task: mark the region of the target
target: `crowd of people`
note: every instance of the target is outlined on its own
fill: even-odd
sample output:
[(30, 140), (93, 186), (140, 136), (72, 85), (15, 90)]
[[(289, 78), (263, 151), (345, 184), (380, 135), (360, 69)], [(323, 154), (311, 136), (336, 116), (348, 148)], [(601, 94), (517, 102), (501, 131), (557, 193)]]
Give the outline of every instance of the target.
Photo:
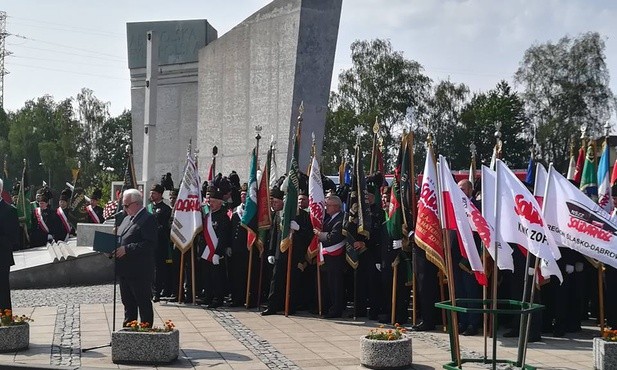
[[(162, 198), (167, 189), (159, 183), (149, 188), (148, 201), (144, 202), (142, 193), (135, 189), (125, 190), (121, 199), (124, 219), (116, 224), (120, 247), (114, 252), (126, 322), (137, 320), (152, 323), (153, 315), (152, 303), (161, 301), (197, 303), (213, 309), (221, 306), (259, 308), (262, 316), (303, 311), (327, 318), (355, 317), (387, 323), (409, 324), (412, 317), (418, 317), (411, 330), (430, 331), (444, 323), (445, 315), (434, 306), (436, 302), (446, 300), (447, 280), (422, 249), (414, 244), (412, 233), (405, 240), (405, 248), (390, 238), (385, 221), (389, 206), (391, 188), (379, 172), (366, 177), (366, 196), (371, 220), (366, 235), (350, 242), (345, 227), (348, 185), (337, 185), (322, 175), (326, 214), (321, 231), (312, 227), (308, 209), (308, 176), (300, 174), (297, 215), (291, 220), (292, 248), (281, 248), (281, 219), (285, 195), (282, 176), (270, 189), (270, 208), (272, 225), (260, 243), (254, 243), (252, 258), (247, 243), (247, 230), (241, 222), (245, 209), (248, 186), (240, 183), (239, 177), (234, 171), (228, 176), (219, 175), (202, 186), (202, 214), (213, 234), (199, 233), (185, 258), (169, 239), (178, 189), (167, 192), (169, 200)], [(568, 248), (560, 248), (563, 256), (558, 262), (564, 277), (563, 284), (554, 279), (528, 284), (528, 290), (537, 289), (536, 301), (546, 306), (543, 312), (533, 313), (529, 341), (539, 341), (543, 332), (558, 336), (580, 331), (582, 319), (599, 316), (597, 267), (581, 254)], [(70, 193), (63, 192), (56, 210), (49, 208), (50, 193), (43, 187), (37, 193), (29, 236), (30, 246), (44, 245), (51, 241), (65, 240), (76, 232), (65, 219)], [(0, 199), (0, 242), (3, 255), (0, 259), (0, 307), (10, 308), (8, 273), (12, 260), (11, 251), (21, 248), (15, 208)], [(533, 273), (534, 258), (527, 259), (523, 249), (513, 245), (514, 272), (500, 271), (498, 298), (521, 300), (526, 273)], [(457, 298), (482, 298), (482, 290), (461, 253), (455, 231), (451, 231), (453, 278)], [(477, 335), (483, 324), (480, 314), (460, 313), (458, 321), (462, 335)], [(103, 210), (98, 204), (102, 193), (96, 189), (89, 197), (88, 213), (92, 222), (103, 222)], [(516, 337), (519, 333), (519, 315), (506, 315), (498, 321), (509, 328), (503, 336)], [(608, 326), (617, 327), (617, 308), (611, 295), (606, 295), (605, 306)], [(462, 180), (457, 185), (480, 209), (473, 182)], [(322, 258), (309, 252), (309, 245), (315, 235), (326, 252)], [(217, 238), (211, 261), (202, 257), (211, 237)], [(606, 265), (607, 285), (614, 279), (615, 269)], [(347, 257), (350, 247), (357, 253), (358, 259), (351, 263)], [(413, 296), (416, 313), (411, 313)], [(477, 236), (477, 248), (481, 251), (482, 246)]]

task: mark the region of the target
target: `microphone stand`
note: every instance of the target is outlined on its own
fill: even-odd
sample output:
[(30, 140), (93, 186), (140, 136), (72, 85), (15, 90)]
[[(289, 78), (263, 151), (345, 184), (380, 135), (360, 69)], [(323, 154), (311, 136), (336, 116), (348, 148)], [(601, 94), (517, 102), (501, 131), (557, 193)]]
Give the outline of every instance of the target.
[[(114, 255), (109, 257), (110, 259), (113, 258), (114, 262), (113, 264), (114, 268), (113, 294), (113, 302), (112, 325), (112, 333), (116, 331), (115, 324), (116, 326), (116, 308), (117, 288), (116, 290), (117, 282), (117, 260), (115, 257), (115, 250), (117, 250), (119, 246), (118, 232), (118, 228), (120, 223), (117, 219), (120, 214), (126, 216), (122, 210), (114, 215), (114, 236), (115, 244)], [(84, 353), (91, 350), (103, 348), (112, 346), (111, 340), (108, 344), (91, 347), (82, 349), (81, 352)]]

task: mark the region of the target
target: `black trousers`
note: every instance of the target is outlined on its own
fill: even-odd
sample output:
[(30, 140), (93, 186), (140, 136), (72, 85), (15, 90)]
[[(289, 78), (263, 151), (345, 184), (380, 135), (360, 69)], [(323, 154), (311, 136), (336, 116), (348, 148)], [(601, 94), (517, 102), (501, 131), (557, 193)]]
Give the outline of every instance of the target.
[(9, 277), (10, 267), (8, 266), (2, 266), (0, 269), (0, 309), (12, 309), (10, 291), (9, 281)]
[(376, 268), (375, 264), (379, 262), (375, 260), (368, 250), (359, 255), (359, 264), (355, 273), (356, 277), (356, 300), (355, 315), (358, 317), (364, 317), (367, 313), (367, 307), (370, 307), (370, 315), (375, 318), (382, 310), (382, 305), (383, 299), (381, 293), (381, 278), (380, 273)]
[(418, 300), (419, 315), (424, 323), (429, 326), (437, 325), (438, 321), (439, 311), (434, 305), (438, 302), (439, 292), (439, 284), (437, 274), (438, 270), (436, 266), (426, 258), (426, 252), (419, 247), (413, 249), (416, 253), (416, 268), (414, 272), (416, 275), (416, 286), (418, 293), (416, 296)]
[[(272, 276), (268, 298), (268, 308), (276, 312), (284, 309), (286, 288), (288, 256), (288, 253), (281, 253), (275, 263)], [(300, 285), (299, 281), (300, 271), (297, 267), (297, 261), (292, 261), (291, 265), (290, 290), (290, 310), (295, 311), (299, 301)]]
[(125, 325), (130, 322), (138, 319), (138, 313), (141, 322), (153, 325), (154, 315), (151, 300), (151, 289), (152, 279), (137, 278), (119, 277), (121, 299), (124, 306), (124, 323)]
[(345, 255), (342, 254), (338, 256), (324, 255), (324, 263), (327, 269), (327, 278), (326, 278), (329, 294), (331, 304), (327, 314), (338, 316), (343, 314), (345, 295), (344, 290), (344, 275)]

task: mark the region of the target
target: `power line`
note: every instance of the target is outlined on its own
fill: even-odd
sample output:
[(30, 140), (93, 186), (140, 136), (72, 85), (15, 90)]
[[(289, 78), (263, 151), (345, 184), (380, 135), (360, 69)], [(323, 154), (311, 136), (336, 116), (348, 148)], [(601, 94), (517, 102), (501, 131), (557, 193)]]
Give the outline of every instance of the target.
[(60, 53), (66, 55), (80, 56), (81, 57), (94, 59), (101, 60), (107, 60), (116, 62), (120, 62), (127, 63), (127, 61), (123, 59), (115, 58), (103, 58), (99, 56), (81, 54), (68, 52), (55, 49), (43, 48), (36, 47), (23, 45), (21, 44), (10, 44), (12, 45), (34, 50), (47, 51), (56, 53)]
[(35, 22), (36, 24), (20, 24), (33, 27), (46, 28), (40, 24), (46, 24), (54, 26), (58, 26), (61, 28), (55, 28), (49, 27), (48, 29), (68, 31), (72, 32), (74, 31), (78, 31), (81, 33), (87, 33), (102, 36), (106, 36), (124, 38), (125, 35), (123, 34), (111, 32), (105, 32), (89, 28), (80, 27), (64, 24), (45, 21), (34, 19), (11, 16), (8, 16), (8, 18), (30, 22)]
[(78, 48), (71, 46), (61, 44), (48, 41), (40, 40), (32, 38), (26, 36), (13, 34), (13, 36), (24, 39), (28, 40), (42, 43), (69, 49), (85, 52), (87, 53), (101, 55), (114, 58), (118, 58), (118, 56), (116, 55), (111, 54), (103, 53), (96, 51), (86, 49)]
[[(71, 60), (55, 59), (46, 58), (42, 58), (26, 56), (14, 55), (14, 54), (9, 56), (12, 58), (24, 59), (35, 60), (55, 62), (59, 62), (68, 64), (72, 64), (92, 66), (95, 67), (95, 66), (102, 67), (108, 67), (111, 65), (107, 64), (100, 64), (83, 62), (79, 62)], [(120, 63), (124, 63), (124, 61), (115, 61), (113, 62)]]
[(19, 64), (13, 63), (13, 65), (22, 67), (46, 70), (59, 72), (71, 74), (98, 77), (108, 79), (120, 80), (125, 81), (130, 81), (130, 79), (128, 78), (121, 78), (107, 75), (87, 73), (78, 72), (60, 69), (45, 67), (31, 65)]

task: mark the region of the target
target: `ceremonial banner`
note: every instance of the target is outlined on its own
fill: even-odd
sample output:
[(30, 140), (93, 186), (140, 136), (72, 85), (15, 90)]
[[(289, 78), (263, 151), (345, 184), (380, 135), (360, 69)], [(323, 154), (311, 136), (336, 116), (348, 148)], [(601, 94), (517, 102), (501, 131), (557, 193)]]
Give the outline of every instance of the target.
[(531, 155), (528, 163), (527, 172), (525, 180), (525, 183), (530, 184), (534, 184), (535, 182), (535, 171), (536, 173), (535, 163), (532, 156)]
[(202, 198), (201, 191), (201, 183), (198, 172), (197, 164), (189, 153), (188, 155), (183, 178), (180, 185), (176, 202), (174, 208), (171, 230), (171, 240), (179, 250), (183, 253), (191, 248), (195, 236), (202, 230), (203, 224), (201, 209)]
[(212, 262), (213, 256), (215, 252), (218, 245), (218, 237), (213, 227), (212, 218), (212, 213), (208, 212), (204, 220), (205, 224), (203, 227), (203, 234), (205, 241), (205, 247), (202, 253), (201, 258), (207, 261)]
[[(476, 279), (480, 285), (488, 286), (486, 275), (473, 235), (471, 224), (472, 205), (471, 201), (463, 192), (455, 181), (445, 158), (440, 154), (438, 164), (437, 164), (441, 181), (444, 204), (444, 209), (446, 225), (442, 225), (447, 229), (456, 231), (458, 236), (461, 255), (468, 260)], [(486, 234), (486, 220), (482, 223), (479, 219), (477, 224), (484, 226), (480, 231)], [(478, 212), (476, 216), (482, 217)]]
[(404, 236), (409, 235), (409, 232), (414, 230), (414, 225), (416, 213), (416, 202), (415, 195), (416, 185), (414, 179), (413, 140), (413, 133), (411, 132), (402, 138), (402, 144), (395, 172), (398, 172), (400, 195), (400, 200), (402, 219), (403, 232)]
[(597, 177), (598, 183), (598, 203), (600, 207), (610, 214), (613, 210), (613, 203), (611, 197), (611, 185), (609, 177), (610, 173), (609, 174), (610, 168), (609, 162), (610, 152), (609, 147), (606, 139), (603, 145), (603, 150), (600, 161), (599, 161)]
[(346, 237), (345, 241), (346, 259), (350, 266), (355, 269), (358, 267), (359, 259), (359, 255), (367, 249), (365, 245), (359, 250), (355, 248), (354, 243), (357, 241), (365, 242), (363, 238), (369, 239), (370, 235), (370, 217), (369, 208), (366, 201), (366, 186), (361, 154), (359, 145), (356, 145), (355, 150), (353, 173), (351, 177), (351, 187), (348, 193), (347, 206), (343, 223), (343, 233)]
[[(325, 213), (325, 200), (320, 170), (318, 160), (313, 156), (308, 186), (309, 188), (309, 211), (311, 223), (314, 229), (322, 230)], [(309, 260), (316, 256), (319, 251), (319, 241), (317, 236), (315, 234), (308, 248), (307, 253)]]
[[(498, 236), (495, 232), (495, 216), (494, 212), (495, 202), (495, 195), (496, 175), (494, 171), (483, 165), (481, 169), (481, 186), (482, 208), (482, 215), (488, 226), (488, 235), (479, 231), (482, 240), (492, 259), (495, 260), (495, 240)], [(500, 270), (508, 270), (513, 271), (514, 267), (512, 255), (513, 251), (509, 244), (503, 241), (500, 237), (497, 241), (498, 250), (497, 265)], [(477, 229), (482, 231), (482, 228)]]
[(568, 247), (596, 260), (617, 268), (617, 223), (611, 220), (610, 215), (581, 192), (551, 166), (549, 170), (549, 182), (547, 196), (547, 204), (551, 204), (545, 211), (545, 218), (555, 240), (560, 244)]
[(136, 188), (137, 184), (133, 162), (132, 154), (127, 154), (127, 159), (125, 167), (122, 189), (117, 202), (118, 207), (116, 211), (115, 224), (117, 228), (120, 225), (126, 215), (123, 211), (122, 203), (123, 201), (123, 194), (124, 190), (132, 189)]
[(542, 205), (547, 186), (548, 174), (546, 170), (542, 164), (537, 163), (536, 168), (536, 172), (534, 184), (534, 195), (538, 203), (538, 204)]
[(272, 224), (270, 207), (270, 187), (269, 183), (270, 177), (270, 169), (273, 156), (273, 149), (270, 148), (267, 155), (267, 159), (262, 172), (259, 184), (257, 196), (257, 221), (259, 233), (256, 244), (261, 255), (263, 253), (268, 231)]
[(247, 230), (247, 248), (250, 249), (256, 240), (258, 231), (257, 218), (258, 203), (257, 196), (257, 156), (255, 147), (252, 152), (251, 161), (249, 172), (248, 191), (246, 195), (245, 206), (241, 221), (241, 226)]
[(611, 186), (615, 185), (617, 182), (617, 158), (614, 163), (613, 168), (611, 174), (610, 182)]
[(537, 257), (543, 259), (543, 272), (546, 271), (563, 281), (562, 275), (557, 265), (556, 261), (561, 255), (545, 220), (540, 212), (541, 208), (535, 198), (513, 173), (501, 160), (497, 160), (497, 178), (498, 187), (496, 191), (500, 223), (498, 231), (503, 239), (510, 243), (515, 243), (521, 246)]
[(586, 152), (585, 154), (584, 141), (579, 150), (575, 168), (573, 180), (578, 183), (580, 184), (581, 182), (582, 175), (585, 162)]
[(576, 159), (573, 153), (572, 153), (570, 157), (567, 175), (567, 179), (569, 180), (573, 180), (575, 179), (576, 167)]
[(586, 155), (580, 182), (580, 190), (584, 192), (587, 196), (594, 197), (598, 195), (598, 185), (597, 172), (595, 162), (596, 157), (595, 154), (595, 147), (590, 143), (587, 149)]
[(298, 158), (298, 141), (299, 139), (296, 135), (293, 139), (293, 143), (292, 156), (287, 177), (285, 179), (281, 190), (285, 191), (283, 213), (281, 219), (281, 239), (280, 248), (281, 252), (286, 252), (292, 242), (292, 232), (290, 228), (290, 222), (297, 216), (298, 208), (299, 175)]
[(427, 151), (420, 197), (418, 205), (415, 234), (415, 240), (418, 245), (426, 251), (427, 259), (436, 265), (442, 272), (446, 273), (442, 236), (437, 205), (437, 181), (436, 170), (432, 146), (428, 145)]
[(28, 230), (30, 230), (32, 221), (31, 215), (33, 211), (34, 207), (30, 201), (31, 197), (28, 173), (28, 169), (26, 160), (24, 160), (24, 167), (23, 167), (21, 180), (19, 193), (16, 207), (18, 215), (19, 222), (23, 225), (25, 225), (26, 235), (28, 235)]

